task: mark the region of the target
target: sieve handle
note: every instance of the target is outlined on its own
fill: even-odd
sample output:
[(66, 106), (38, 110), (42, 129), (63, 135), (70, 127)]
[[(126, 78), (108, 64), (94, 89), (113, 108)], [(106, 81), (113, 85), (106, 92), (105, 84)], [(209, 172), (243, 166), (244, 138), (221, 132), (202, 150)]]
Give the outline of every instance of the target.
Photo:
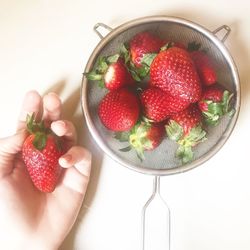
[(111, 27), (103, 23), (97, 23), (93, 28), (94, 32), (101, 38), (99, 39), (102, 39), (106, 36), (102, 34), (100, 30), (100, 29), (104, 29), (107, 34), (108, 31), (108, 33), (113, 30)]
[(212, 33), (218, 37), (218, 34), (223, 32), (224, 33), (222, 37), (223, 38), (219, 38), (222, 42), (226, 42), (225, 41), (229, 35), (231, 31), (231, 28), (230, 27), (226, 25), (223, 25), (219, 27), (212, 32)]
[(155, 176), (153, 182), (153, 190), (152, 194), (143, 207), (142, 212), (142, 237), (141, 248), (142, 250), (146, 250), (145, 245), (146, 236), (145, 238), (146, 230), (146, 213), (151, 203), (157, 198), (160, 200), (162, 206), (163, 205), (164, 207), (164, 211), (166, 214), (167, 219), (166, 224), (167, 233), (166, 237), (167, 245), (168, 246), (164, 247), (164, 250), (170, 250), (170, 212), (169, 208), (167, 204), (162, 197), (160, 193), (160, 176)]

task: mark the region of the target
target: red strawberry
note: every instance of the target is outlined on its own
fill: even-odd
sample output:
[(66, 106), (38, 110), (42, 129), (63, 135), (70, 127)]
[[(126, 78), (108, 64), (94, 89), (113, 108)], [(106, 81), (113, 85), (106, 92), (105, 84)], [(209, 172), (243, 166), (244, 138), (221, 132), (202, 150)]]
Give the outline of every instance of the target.
[(143, 110), (145, 116), (149, 119), (155, 122), (159, 122), (165, 120), (169, 115), (180, 111), (186, 108), (189, 104), (186, 100), (182, 100), (177, 98), (172, 97), (172, 96), (158, 88), (148, 88), (142, 92), (140, 97)]
[(217, 82), (217, 78), (216, 71), (212, 62), (210, 58), (203, 49), (202, 51), (201, 48), (201, 44), (196, 42), (192, 42), (188, 44), (188, 49), (197, 69), (197, 71), (201, 80), (202, 84), (203, 84), (206, 86), (212, 85), (213, 84)]
[(230, 100), (232, 99), (233, 95), (219, 85), (213, 85), (204, 89), (203, 92), (201, 99), (198, 103), (199, 107), (202, 112), (203, 116), (205, 117), (205, 121), (209, 124), (214, 125), (218, 124), (219, 118), (224, 115), (224, 114), (233, 112), (233, 110), (230, 110), (229, 103), (230, 105)]
[(172, 95), (172, 96), (182, 100), (185, 100), (191, 103), (197, 102), (200, 98), (201, 94), (201, 86), (199, 78), (194, 64), (189, 54), (186, 50), (176, 47), (172, 47), (168, 49), (161, 52), (156, 56), (151, 65), (150, 70), (150, 83), (152, 87), (157, 87)]
[(168, 137), (172, 140), (176, 141), (180, 145), (176, 153), (178, 157), (182, 160), (183, 163), (187, 163), (193, 159), (192, 147), (201, 142), (205, 140), (206, 132), (202, 129), (201, 125), (202, 117), (201, 112), (196, 104), (192, 104), (186, 109), (182, 111), (171, 116), (168, 125), (166, 125), (166, 130)]
[(216, 83), (217, 82), (217, 78), (216, 71), (210, 58), (207, 54), (202, 51), (193, 51), (192, 53), (191, 51), (191, 56), (196, 66), (200, 79), (203, 84), (208, 86)]
[(150, 53), (158, 53), (160, 49), (164, 44), (164, 41), (163, 41), (158, 37), (148, 32), (143, 32), (136, 34), (132, 39), (129, 44), (130, 49), (131, 59), (135, 66), (139, 68), (140, 66), (141, 68), (141, 62), (144, 55)]
[(90, 80), (96, 80), (100, 83), (98, 84), (102, 87), (106, 86), (105, 87), (110, 90), (114, 90), (119, 89), (127, 85), (131, 85), (134, 81), (132, 77), (126, 67), (124, 61), (120, 58), (119, 54), (115, 54), (117, 55), (106, 57), (100, 57), (99, 60), (97, 67), (92, 71), (91, 72), (86, 74), (86, 77)]
[(121, 89), (112, 91), (107, 94), (102, 100), (99, 105), (98, 113), (101, 120), (104, 125), (109, 129), (113, 131), (125, 131), (129, 130), (134, 126), (138, 119), (140, 110), (138, 97), (126, 88)]
[(139, 158), (142, 160), (144, 159), (144, 151), (152, 150), (156, 148), (161, 143), (163, 139), (165, 134), (164, 125), (161, 123), (151, 124), (146, 122), (142, 122), (138, 124), (137, 124), (132, 130), (129, 137), (129, 140), (131, 147), (135, 149)]
[(105, 74), (104, 75), (104, 82), (107, 89), (112, 90), (118, 89), (123, 87), (123, 86), (132, 84), (134, 82), (125, 65), (121, 58), (117, 60), (119, 61), (110, 64)]
[(31, 135), (28, 136), (25, 141), (22, 148), (22, 157), (26, 166), (30, 176), (33, 183), (40, 191), (45, 192), (53, 192), (57, 184), (61, 169), (58, 163), (58, 159), (62, 156), (63, 152), (58, 143), (58, 139), (49, 129), (45, 129), (43, 123), (36, 123), (34, 120), (34, 115), (27, 117), (27, 127)]

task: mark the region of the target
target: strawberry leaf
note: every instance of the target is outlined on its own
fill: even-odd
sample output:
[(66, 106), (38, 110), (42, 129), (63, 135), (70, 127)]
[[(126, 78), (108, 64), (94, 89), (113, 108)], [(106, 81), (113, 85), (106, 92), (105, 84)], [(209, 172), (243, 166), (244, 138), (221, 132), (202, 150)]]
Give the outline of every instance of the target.
[(129, 64), (127, 63), (129, 62), (131, 57), (130, 54), (128, 47), (128, 44), (125, 43), (121, 45), (120, 49), (120, 53), (123, 58), (124, 58), (125, 64)]
[(181, 159), (183, 164), (190, 162), (193, 158), (194, 154), (192, 150), (192, 147), (206, 140), (206, 131), (204, 131), (200, 125), (198, 125), (190, 130), (189, 134), (182, 139), (178, 141), (179, 147), (176, 152), (176, 156)]
[(128, 132), (116, 132), (114, 138), (120, 141), (121, 142), (128, 142), (129, 141), (129, 137), (130, 133)]
[(226, 90), (223, 93), (222, 103), (223, 107), (223, 113), (225, 114), (229, 112), (230, 112), (230, 103), (232, 99), (234, 94), (232, 92), (230, 95), (230, 92)]
[(105, 86), (104, 80), (103, 79), (98, 81), (97, 82), (97, 83), (100, 88), (104, 88)]
[(119, 149), (119, 151), (123, 152), (127, 152), (131, 150), (131, 146), (127, 146), (127, 147)]
[(235, 111), (236, 110), (232, 108), (228, 113), (227, 113), (229, 117), (232, 117), (234, 115)]
[(34, 132), (34, 128), (33, 125), (35, 121), (35, 115), (33, 112), (32, 115), (27, 114), (26, 119), (26, 124), (28, 132), (32, 134)]
[(44, 122), (45, 121), (37, 122), (35, 120), (35, 113), (32, 113), (32, 115), (27, 114), (26, 121), (26, 125), (27, 129), (30, 134), (34, 134), (38, 132), (43, 133), (47, 133), (47, 134), (51, 132), (50, 128), (46, 128)]
[(137, 157), (139, 158), (141, 162), (145, 159), (144, 152), (144, 150), (136, 150)]
[(150, 67), (151, 64), (157, 55), (156, 53), (147, 53), (149, 54), (145, 54), (142, 59), (141, 62), (141, 64), (146, 65), (146, 66)]
[(194, 51), (200, 50), (201, 46), (201, 44), (196, 42), (197, 41), (192, 41), (194, 42), (190, 42), (188, 45), (188, 46), (187, 50), (191, 52)]
[[(134, 63), (130, 61), (128, 65), (127, 66), (128, 69), (132, 76), (135, 81), (140, 82), (147, 76), (148, 76), (150, 69), (150, 67), (148, 65), (144, 64), (142, 64), (140, 68), (138, 68), (133, 64)], [(149, 61), (148, 62), (149, 64)]]
[(108, 69), (108, 65), (106, 57), (103, 56), (99, 57), (97, 64), (96, 71), (96, 72), (100, 74), (104, 74), (107, 70)]
[(208, 112), (202, 112), (202, 114), (203, 114), (205, 118), (205, 122), (209, 125), (216, 126), (218, 124), (220, 116), (219, 115), (215, 115)]
[(141, 67), (137, 69), (137, 73), (139, 77), (141, 80), (145, 78), (149, 73), (150, 69), (150, 67), (146, 65), (142, 65)]
[(203, 128), (199, 125), (191, 129), (189, 133), (186, 137), (185, 139), (188, 143), (189, 144), (191, 145), (189, 146), (194, 146), (206, 140), (207, 139), (206, 136), (206, 131), (202, 129)]
[(189, 162), (193, 159), (194, 154), (191, 147), (190, 146), (186, 146), (180, 145), (177, 150), (176, 152), (176, 156), (180, 159), (181, 159), (182, 163), (185, 164)]
[(147, 133), (151, 126), (151, 124), (143, 122), (139, 122), (141, 123), (136, 124), (132, 130), (131, 131), (129, 138), (129, 142), (132, 148), (135, 149), (138, 157), (141, 161), (145, 158), (144, 155), (144, 150), (152, 149), (153, 148), (153, 144), (151, 140), (148, 137)]
[(141, 118), (143, 122), (148, 123), (149, 124), (155, 122), (151, 119), (146, 118), (148, 117), (142, 116), (142, 118)]
[(208, 105), (208, 111), (204, 112), (202, 112), (205, 118), (206, 123), (210, 125), (214, 125), (214, 126), (218, 124), (220, 117), (226, 114), (227, 114), (230, 116), (232, 116), (233, 115), (235, 111), (230, 107), (230, 103), (232, 99), (233, 95), (233, 93), (228, 92), (230, 91), (225, 90), (223, 93), (222, 101), (221, 102), (217, 102), (207, 101), (206, 102)]
[(174, 43), (172, 42), (168, 42), (163, 46), (161, 47), (160, 51), (164, 51), (172, 47), (173, 47)]
[(210, 102), (212, 103), (208, 103), (208, 112), (213, 115), (223, 116), (222, 115), (224, 114), (223, 109), (223, 104), (221, 103)]
[(37, 132), (35, 135), (33, 142), (33, 145), (36, 149), (41, 150), (46, 146), (47, 136), (45, 133)]
[(102, 74), (100, 74), (96, 73), (95, 69), (94, 71), (92, 71), (88, 73), (84, 73), (84, 74), (87, 78), (89, 80), (96, 81), (97, 80), (101, 80), (102, 78)]
[(140, 82), (141, 80), (140, 76), (138, 74), (136, 69), (134, 68), (129, 68), (129, 71), (131, 75), (135, 81)]
[(192, 147), (206, 140), (206, 131), (202, 129), (203, 128), (199, 125), (191, 129), (189, 133), (185, 137), (178, 141), (178, 145), (179, 144), (186, 147)]
[(178, 142), (183, 136), (184, 132), (182, 126), (178, 124), (178, 123), (173, 120), (170, 120), (169, 124), (165, 126), (166, 132), (168, 137), (172, 140)]
[(108, 64), (115, 63), (117, 62), (120, 56), (119, 54), (117, 54), (107, 57), (106, 61), (107, 61)]

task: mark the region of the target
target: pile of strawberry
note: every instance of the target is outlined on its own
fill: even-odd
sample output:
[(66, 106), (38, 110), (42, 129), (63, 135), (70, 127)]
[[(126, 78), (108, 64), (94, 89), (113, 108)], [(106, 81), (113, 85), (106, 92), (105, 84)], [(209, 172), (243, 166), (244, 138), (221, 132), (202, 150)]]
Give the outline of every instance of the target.
[(164, 40), (146, 31), (137, 34), (126, 44), (122, 44), (118, 54), (100, 57), (95, 68), (85, 76), (90, 80), (97, 81), (100, 86), (109, 90), (99, 104), (98, 111), (99, 117), (104, 126), (108, 129), (116, 132), (114, 137), (123, 142), (128, 142), (129, 146), (121, 150), (126, 151), (134, 148), (140, 160), (144, 160), (144, 151), (155, 149), (162, 141), (166, 137), (179, 144), (176, 155), (185, 164), (193, 159), (193, 147), (206, 139), (205, 125), (217, 125), (223, 115), (234, 112), (229, 110), (229, 104), (233, 94), (217, 83), (217, 75), (212, 60), (205, 51), (201, 50), (201, 45), (193, 42), (186, 46), (180, 42)]

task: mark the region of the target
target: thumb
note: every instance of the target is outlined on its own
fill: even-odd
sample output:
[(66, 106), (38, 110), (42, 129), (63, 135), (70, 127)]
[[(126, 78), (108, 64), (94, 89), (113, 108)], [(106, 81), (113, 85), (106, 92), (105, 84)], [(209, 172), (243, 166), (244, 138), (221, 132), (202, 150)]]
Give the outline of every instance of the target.
[(8, 174), (12, 171), (13, 167), (13, 162), (16, 155), (16, 154), (20, 152), (25, 139), (27, 136), (27, 131), (25, 130), (21, 130), (12, 136), (0, 139), (0, 177), (2, 177), (7, 174)]

